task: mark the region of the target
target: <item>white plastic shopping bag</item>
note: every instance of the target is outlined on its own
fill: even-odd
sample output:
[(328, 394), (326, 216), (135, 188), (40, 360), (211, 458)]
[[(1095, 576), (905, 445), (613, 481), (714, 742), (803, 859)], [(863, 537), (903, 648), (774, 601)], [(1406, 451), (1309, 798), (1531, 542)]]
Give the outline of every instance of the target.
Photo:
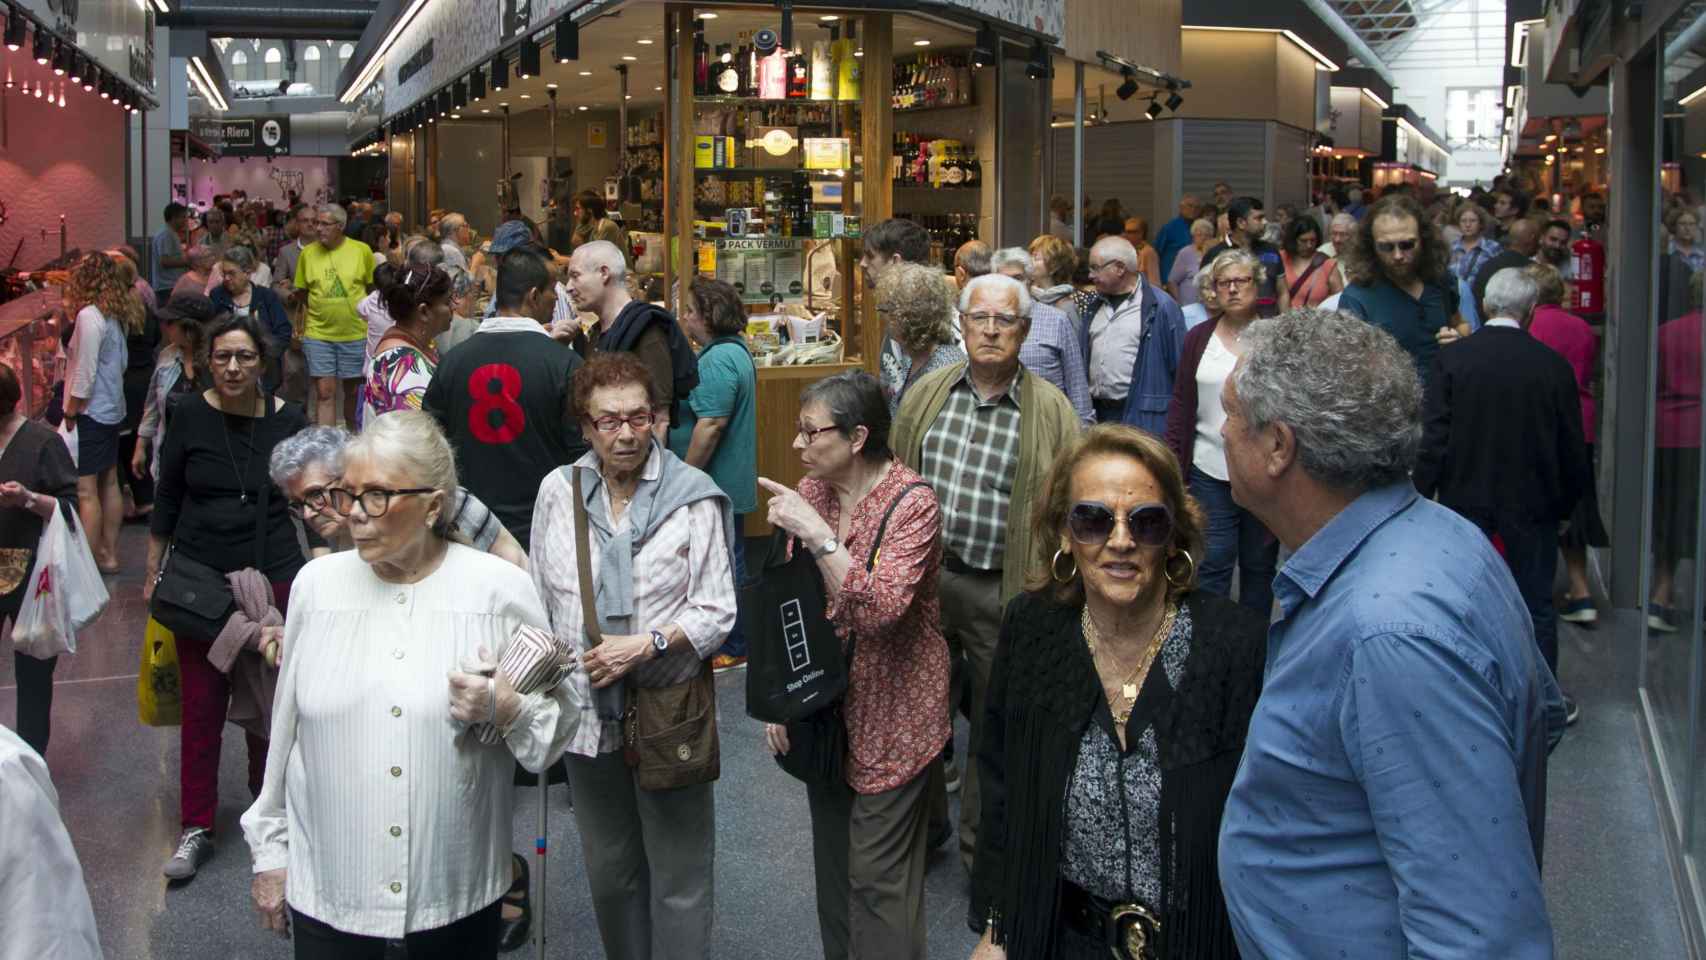
[(64, 511), (57, 503), (50, 519), (46, 523), (22, 605), (12, 630), (16, 651), (42, 659), (76, 652), (76, 632), (98, 619), (110, 600), (80, 523), (74, 514), (68, 523)]
[(79, 464), (79, 443), (78, 436), (75, 430), (75, 420), (71, 417), (64, 417), (57, 431), (67, 448), (74, 467)]

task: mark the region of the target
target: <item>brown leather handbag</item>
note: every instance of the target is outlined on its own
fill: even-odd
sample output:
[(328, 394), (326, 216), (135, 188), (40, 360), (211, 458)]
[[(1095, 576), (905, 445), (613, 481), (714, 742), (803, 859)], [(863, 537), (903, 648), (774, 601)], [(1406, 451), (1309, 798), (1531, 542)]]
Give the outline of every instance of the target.
[[(640, 664), (624, 679), (626, 706), (623, 717), (624, 756), (640, 788), (656, 791), (714, 782), (720, 775), (720, 746), (717, 727), (715, 688), (712, 667), (692, 650), (674, 651), (657, 660)], [(596, 647), (604, 640), (595, 605), (591, 569), (588, 524), (578, 471), (571, 468), (579, 589), (589, 647)]]

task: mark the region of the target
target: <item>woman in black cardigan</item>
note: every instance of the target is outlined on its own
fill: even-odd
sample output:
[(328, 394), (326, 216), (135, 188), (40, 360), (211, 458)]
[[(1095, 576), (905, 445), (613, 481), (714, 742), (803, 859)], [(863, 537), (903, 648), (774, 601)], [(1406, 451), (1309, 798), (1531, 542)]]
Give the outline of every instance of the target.
[(1201, 511), (1188, 495), (1175, 458), (1162, 441), (1129, 426), (1096, 426), (1060, 455), (1050, 473), (1036, 518), (1036, 538), (1058, 544), (1047, 577), (1008, 604), (989, 685), (984, 733), (978, 756), (984, 791), (969, 923), (982, 937), (973, 960), (1069, 958), (1141, 957), (1217, 958), (1238, 956), (1218, 881), (1216, 854), (1220, 819), (1263, 679), (1266, 620), (1242, 607), (1193, 589), (1201, 540)]

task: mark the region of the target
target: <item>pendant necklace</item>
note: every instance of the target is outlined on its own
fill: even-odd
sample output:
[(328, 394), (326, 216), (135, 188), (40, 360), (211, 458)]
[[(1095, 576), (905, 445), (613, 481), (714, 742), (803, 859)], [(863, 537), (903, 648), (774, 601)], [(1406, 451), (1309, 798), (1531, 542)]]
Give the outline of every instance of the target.
[[(1122, 681), (1120, 689), (1122, 699), (1126, 705), (1124, 711), (1114, 710), (1110, 707), (1117, 725), (1123, 726), (1129, 719), (1140, 689), (1139, 684), (1151, 666), (1166, 638), (1170, 634), (1178, 609), (1176, 604), (1168, 602), (1163, 616), (1145, 652), (1132, 672)], [(1100, 633), (1086, 605), (1081, 616), (1081, 625), (1093, 662), (1100, 637)]]
[(221, 405), (221, 411), (224, 415), (226, 428), (224, 438), (230, 463), (236, 476), (240, 497), (240, 503), (245, 506), (249, 503), (245, 480), (254, 453), (253, 432), (253, 425), (249, 431), (251, 442), (242, 467), (238, 469), (231, 438), (232, 433), (231, 418), (235, 415), (225, 412)]

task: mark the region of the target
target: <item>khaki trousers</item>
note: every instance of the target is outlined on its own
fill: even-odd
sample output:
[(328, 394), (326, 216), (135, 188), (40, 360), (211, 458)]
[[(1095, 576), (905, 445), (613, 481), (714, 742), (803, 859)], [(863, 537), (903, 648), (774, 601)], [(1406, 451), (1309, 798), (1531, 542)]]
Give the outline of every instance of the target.
[[(969, 874), (972, 865), (981, 810), (978, 775), (978, 760), (984, 723), (985, 697), (999, 634), (1001, 615), (1001, 570), (961, 575), (944, 569), (940, 572), (939, 589), (943, 631), (949, 644), (951, 663), (963, 653), (965, 682), (970, 688), (971, 711), (969, 747), (963, 759), (960, 799), (959, 843), (963, 862)], [(949, 718), (951, 726), (958, 696), (950, 696)]]
[(923, 889), (927, 852), (928, 785), (932, 766), (901, 787), (875, 795), (856, 794), (844, 783), (807, 786), (812, 825), (818, 913), (825, 960), (924, 960), (927, 950)]

